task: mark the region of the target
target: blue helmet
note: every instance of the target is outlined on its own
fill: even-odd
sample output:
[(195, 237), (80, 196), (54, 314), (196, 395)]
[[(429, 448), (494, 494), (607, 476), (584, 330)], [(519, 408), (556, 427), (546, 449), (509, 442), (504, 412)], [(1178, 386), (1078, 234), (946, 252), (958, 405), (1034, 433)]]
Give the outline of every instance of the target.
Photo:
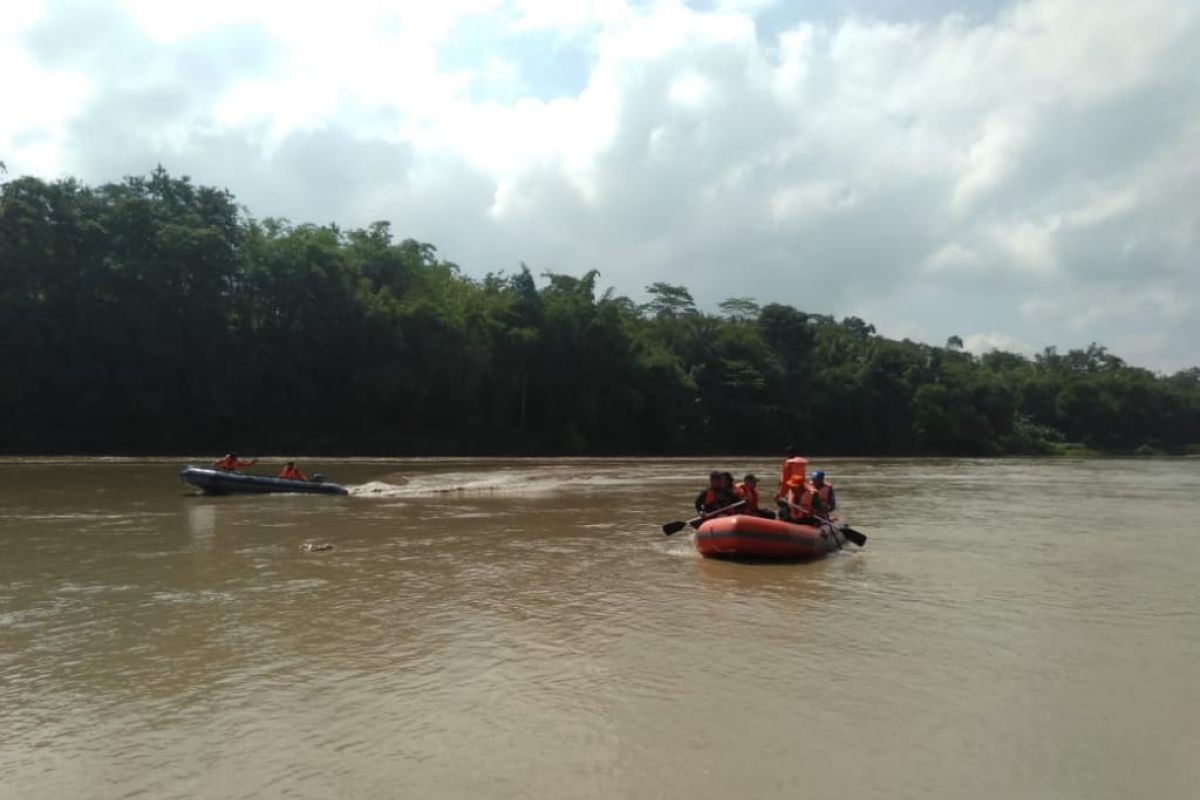
[(815, 470), (811, 475), (812, 480), (823, 479), (825, 478), (825, 474), (823, 470)]

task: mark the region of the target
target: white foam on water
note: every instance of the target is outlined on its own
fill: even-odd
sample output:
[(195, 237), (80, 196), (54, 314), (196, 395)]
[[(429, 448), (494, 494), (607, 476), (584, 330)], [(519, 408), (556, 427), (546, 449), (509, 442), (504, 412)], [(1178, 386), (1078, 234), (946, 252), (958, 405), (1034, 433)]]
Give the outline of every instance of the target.
[(689, 535), (676, 534), (668, 539), (659, 539), (651, 545), (653, 549), (666, 556), (691, 559), (700, 557), (695, 547), (693, 538)]
[(202, 590), (190, 592), (184, 591), (173, 592), (167, 591), (153, 592), (150, 597), (157, 602), (169, 604), (192, 604), (218, 602), (229, 602), (235, 600), (236, 596), (230, 592), (211, 590)]
[(649, 482), (678, 480), (675, 476), (652, 476), (617, 473), (581, 474), (578, 469), (540, 468), (518, 468), (471, 472), (449, 472), (418, 474), (411, 477), (403, 485), (382, 481), (373, 481), (348, 488), (352, 496), (385, 498), (426, 497), (445, 495), (547, 495), (565, 492), (590, 492), (629, 488)]
[(368, 497), (394, 497), (399, 496), (398, 493), (403, 487), (381, 481), (372, 481), (367, 483), (355, 486), (353, 485), (347, 487), (351, 496)]
[(134, 588), (132, 585), (126, 584), (114, 585), (98, 583), (88, 584), (79, 584), (69, 582), (62, 584), (57, 591), (62, 594), (79, 594), (83, 595), (128, 591)]

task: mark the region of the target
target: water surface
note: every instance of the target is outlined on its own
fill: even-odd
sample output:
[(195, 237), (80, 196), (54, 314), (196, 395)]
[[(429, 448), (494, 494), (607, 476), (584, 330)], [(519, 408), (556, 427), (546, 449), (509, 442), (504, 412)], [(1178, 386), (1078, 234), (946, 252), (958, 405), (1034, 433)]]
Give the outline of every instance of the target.
[[(806, 565), (742, 565), (701, 560), (684, 534), (664, 538), (658, 525), (685, 516), (710, 466), (774, 475), (775, 464), (751, 460), (362, 460), (300, 465), (355, 487), (353, 496), (201, 497), (178, 482), (178, 461), (46, 460), (0, 461), (0, 796), (7, 798), (526, 798), (1182, 798), (1200, 798), (1200, 461), (820, 460), (839, 490), (844, 516), (871, 538), (867, 548)], [(330, 552), (302, 553), (304, 542), (332, 542)]]

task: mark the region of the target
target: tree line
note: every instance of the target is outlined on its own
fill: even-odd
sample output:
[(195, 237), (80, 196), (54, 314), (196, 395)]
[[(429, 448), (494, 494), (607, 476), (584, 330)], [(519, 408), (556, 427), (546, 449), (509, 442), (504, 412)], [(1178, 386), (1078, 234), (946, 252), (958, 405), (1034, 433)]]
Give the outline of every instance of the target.
[(698, 309), (686, 287), (655, 282), (643, 304), (597, 286), (599, 275), (534, 274), (526, 267), (477, 279), (466, 275), (428, 243), (396, 239), (385, 221), (355, 230), (250, 217), (227, 190), (197, 185), (159, 170), (101, 186), (21, 176), (0, 187), (0, 449), (12, 453), (166, 453), (227, 451), (347, 454), (597, 454), (776, 453), (788, 442), (815, 454), (1049, 454), (1072, 443), (1111, 452), (1178, 452), (1200, 441), (1200, 368), (1165, 376), (1129, 365), (1099, 345), (1060, 354), (1052, 347), (1033, 357), (998, 350), (975, 357), (954, 336), (944, 347), (885, 338), (863, 320), (807, 313), (786, 305), (730, 298), (713, 314)]

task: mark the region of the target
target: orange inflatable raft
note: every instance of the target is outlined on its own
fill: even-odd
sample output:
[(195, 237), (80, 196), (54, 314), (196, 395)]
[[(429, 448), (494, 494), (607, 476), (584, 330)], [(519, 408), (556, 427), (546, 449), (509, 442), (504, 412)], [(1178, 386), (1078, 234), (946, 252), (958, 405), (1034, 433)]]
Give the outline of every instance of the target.
[(704, 556), (714, 558), (757, 560), (810, 560), (822, 557), (845, 546), (847, 541), (838, 522), (801, 524), (747, 515), (735, 515), (711, 519), (701, 524), (695, 536), (696, 549)]

